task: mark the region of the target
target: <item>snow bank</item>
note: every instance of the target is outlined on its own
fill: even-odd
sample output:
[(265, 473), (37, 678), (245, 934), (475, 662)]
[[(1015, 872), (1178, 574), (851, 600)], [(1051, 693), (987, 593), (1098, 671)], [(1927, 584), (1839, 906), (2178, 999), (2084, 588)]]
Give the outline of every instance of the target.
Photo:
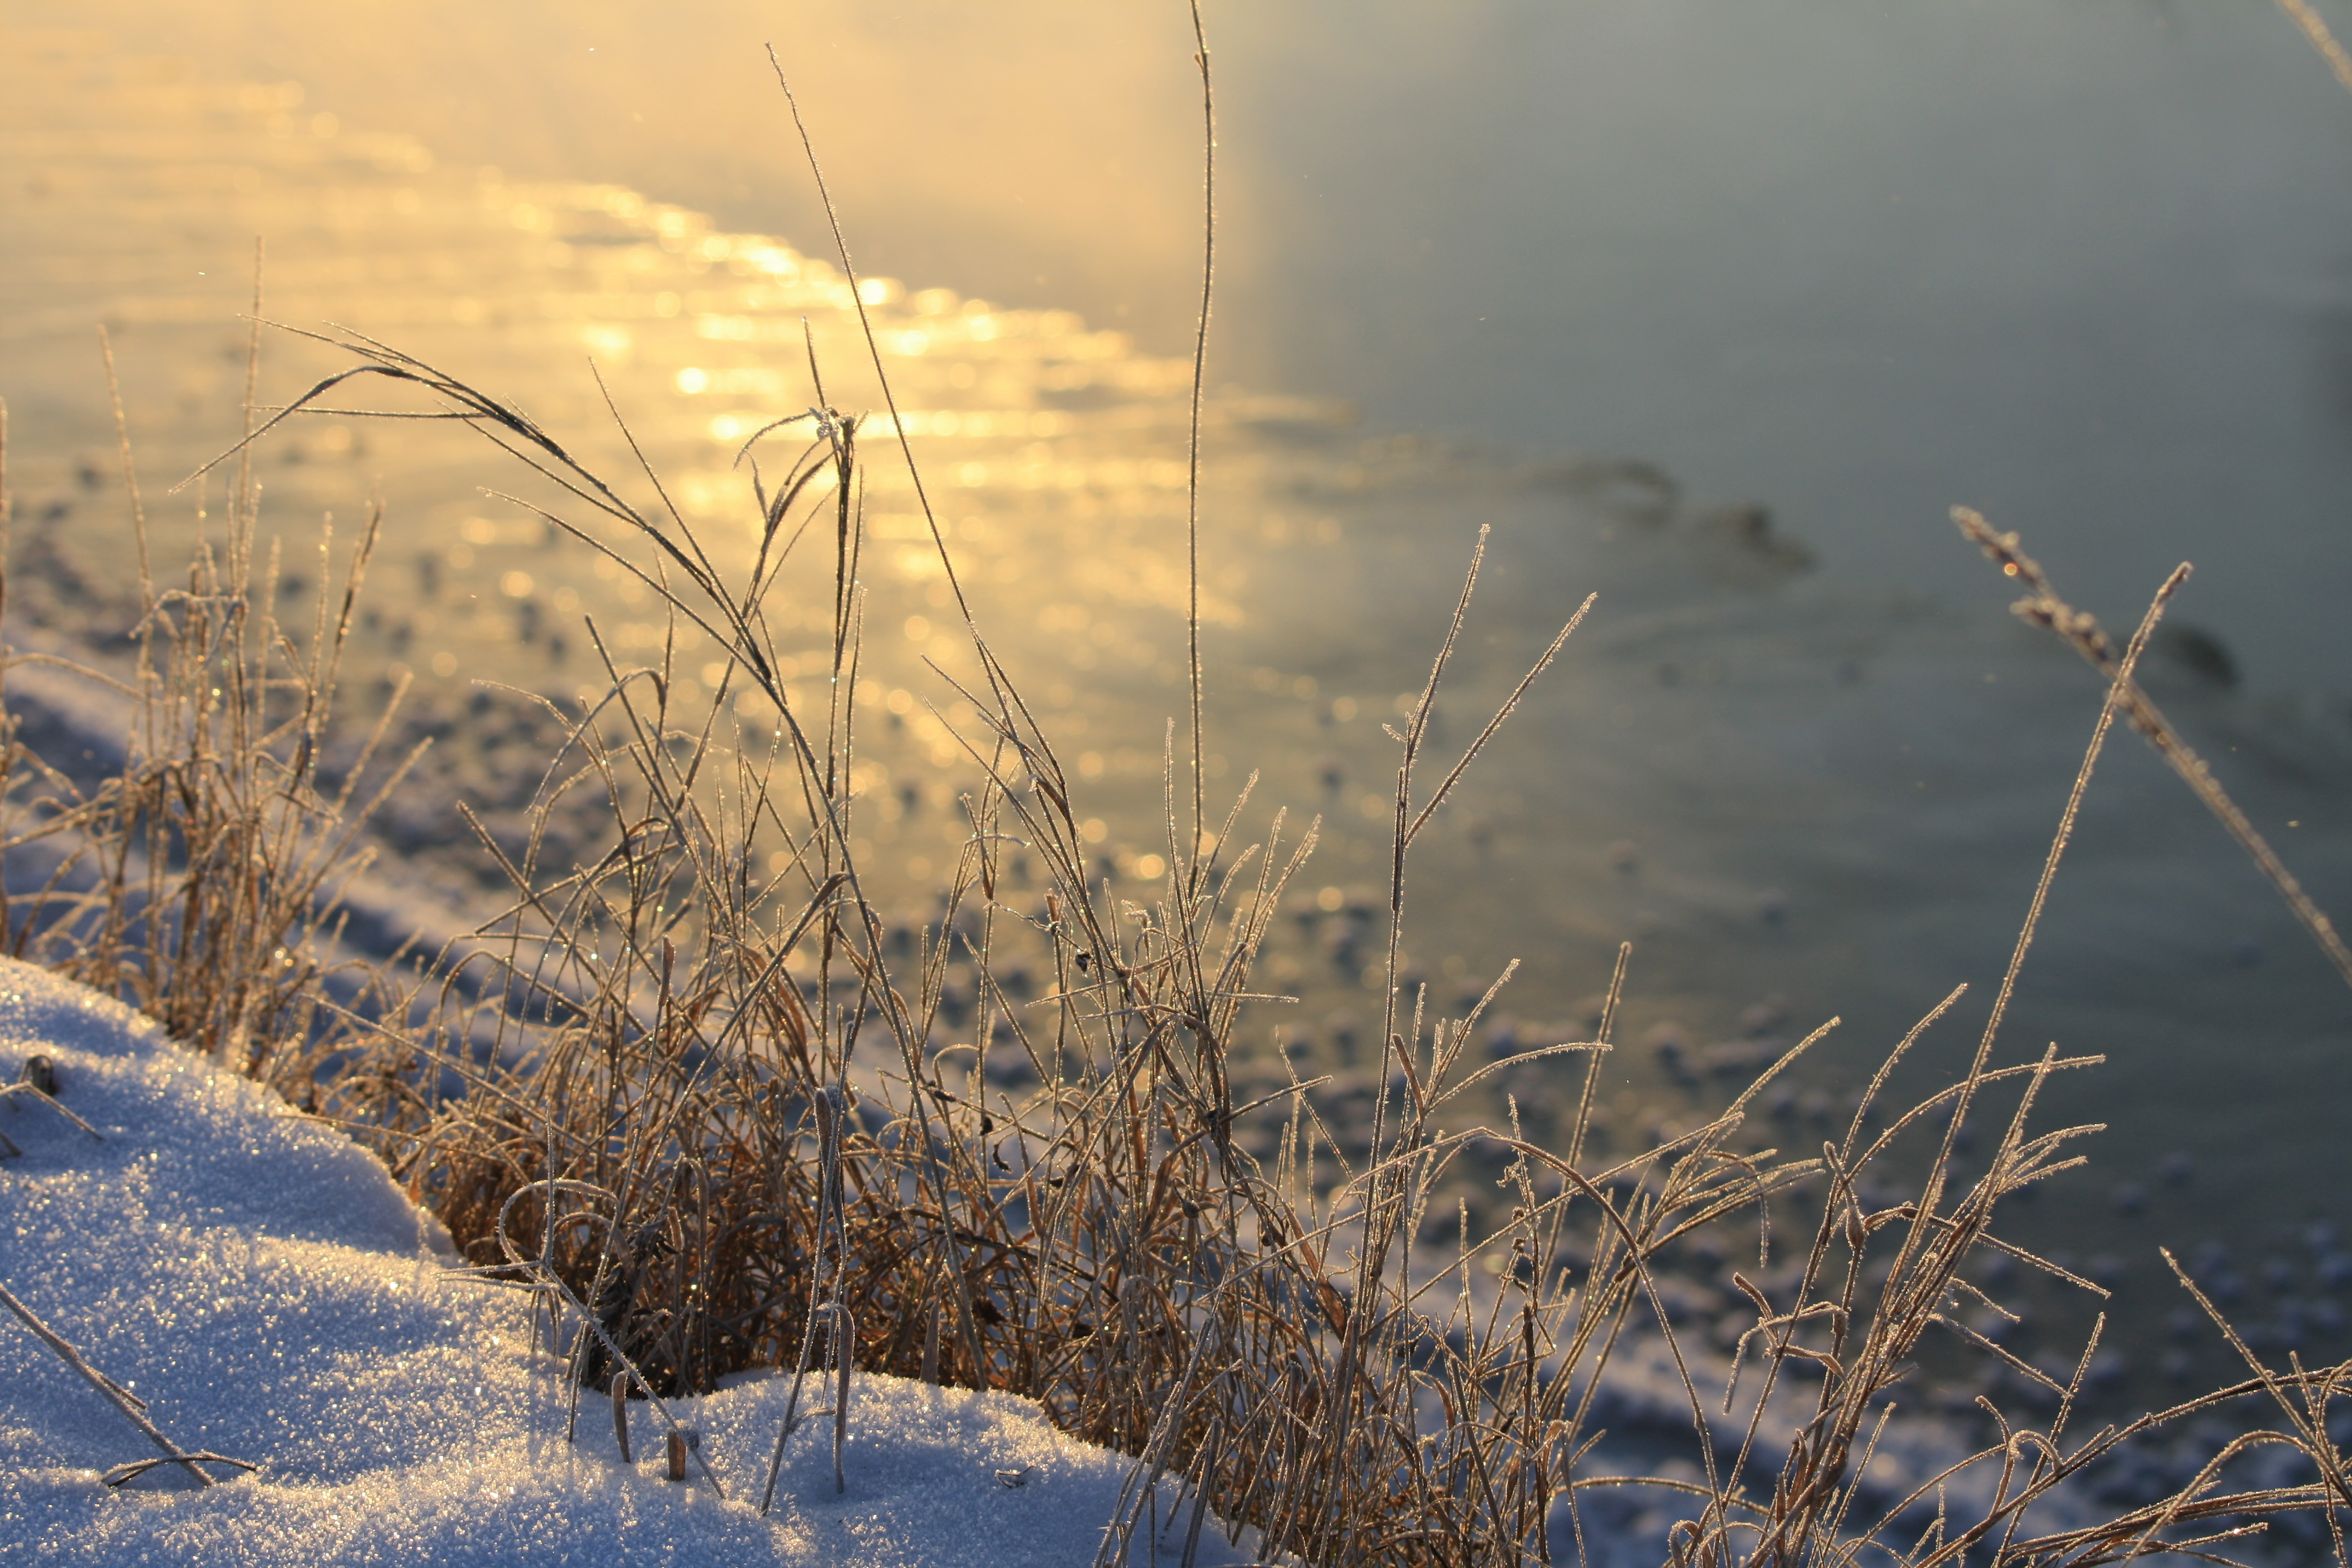
[[(209, 1449), (257, 1463), (257, 1471), (203, 1490), (168, 1464), (117, 1490), (100, 1484), (103, 1470), (154, 1453), (121, 1415), (11, 1316), (0, 1324), (0, 1557), (52, 1563), (338, 1568), (346, 1564), (761, 1563), (995, 1568), (1090, 1563), (1129, 1462), (1064, 1436), (1024, 1400), (861, 1375), (854, 1385), (845, 1495), (835, 1495), (823, 1422), (796, 1435), (771, 1517), (752, 1508), (784, 1400), (784, 1380), (759, 1377), (676, 1405), (726, 1491), (668, 1482), (654, 1418), (634, 1405), (636, 1465), (622, 1465), (604, 1405), (583, 1405), (577, 1445), (563, 1441), (565, 1386), (549, 1357), (532, 1353), (520, 1297), (445, 1278), (424, 1220), (372, 1158), (335, 1131), (173, 1047), (148, 1020), (46, 973), (0, 959), (0, 1077), (14, 1082), (25, 1057), (43, 1053), (58, 1066), (61, 1100), (99, 1129), (102, 1143), (20, 1095), (0, 1119), (23, 1157), (0, 1164), (0, 1280), (97, 1367), (147, 1402), (148, 1416), (184, 1450)], [(1202, 1563), (1248, 1561), (1206, 1528)], [(1160, 1562), (1181, 1554), (1183, 1517), (1163, 1530)], [(1132, 1561), (1150, 1562), (1152, 1546), (1139, 1533)]]

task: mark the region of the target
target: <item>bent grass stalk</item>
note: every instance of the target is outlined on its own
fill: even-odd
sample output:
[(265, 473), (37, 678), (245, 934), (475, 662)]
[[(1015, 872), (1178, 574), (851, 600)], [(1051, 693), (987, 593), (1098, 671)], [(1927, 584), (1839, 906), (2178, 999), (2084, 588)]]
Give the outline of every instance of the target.
[(79, 1351), (0, 1283), (0, 1307), (4, 1307), (79, 1376), (108, 1400), (139, 1432), (162, 1452), (160, 1458), (116, 1466), (102, 1477), (105, 1485), (115, 1488), (158, 1466), (165, 1464), (178, 1465), (203, 1489), (219, 1484), (201, 1467), (215, 1463), (248, 1472), (257, 1465), (205, 1450), (185, 1451), (163, 1432), (147, 1415), (145, 1402), (89, 1363)]

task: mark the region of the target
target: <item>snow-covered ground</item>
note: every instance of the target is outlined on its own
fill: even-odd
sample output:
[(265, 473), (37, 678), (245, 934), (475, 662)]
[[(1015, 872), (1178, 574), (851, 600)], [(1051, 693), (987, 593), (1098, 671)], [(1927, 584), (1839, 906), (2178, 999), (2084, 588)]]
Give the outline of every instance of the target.
[[(553, 1361), (531, 1351), (521, 1298), (446, 1276), (426, 1222), (371, 1157), (334, 1130), (173, 1047), (149, 1021), (43, 971), (0, 960), (0, 1075), (12, 1083), (34, 1053), (56, 1064), (62, 1102), (95, 1127), (100, 1142), (21, 1094), (0, 1111), (0, 1129), (23, 1153), (0, 1164), (0, 1284), (146, 1406), (147, 1417), (180, 1448), (228, 1454), (259, 1468), (204, 1490), (168, 1463), (115, 1489), (100, 1475), (156, 1451), (119, 1411), (14, 1317), (0, 1312), (0, 1561), (153, 1568), (173, 1563), (328, 1568), (365, 1563), (503, 1564), (703, 1563), (999, 1567), (1090, 1563), (1117, 1506), (1129, 1461), (1065, 1437), (1024, 1400), (862, 1375), (854, 1384), (843, 1494), (835, 1492), (824, 1422), (795, 1435), (770, 1517), (754, 1507), (786, 1395), (786, 1380), (759, 1377), (674, 1406), (724, 1490), (669, 1481), (656, 1418), (633, 1404), (635, 1464), (622, 1463), (604, 1404), (583, 1404), (577, 1443), (564, 1441), (566, 1387)], [(1202, 1531), (1201, 1563), (1247, 1562), (1212, 1526)], [(1157, 1544), (1162, 1563), (1180, 1557), (1187, 1513), (1178, 1511)], [(1155, 1543), (1139, 1531), (1130, 1562), (1151, 1563)]]
[[(169, 1462), (111, 1488), (106, 1471), (158, 1455), (138, 1426), (16, 1318), (0, 1309), (0, 1562), (152, 1568), (176, 1563), (327, 1568), (362, 1564), (772, 1563), (851, 1568), (1021, 1568), (1092, 1563), (1130, 1477), (1130, 1460), (1068, 1438), (1023, 1399), (860, 1374), (853, 1384), (843, 1491), (835, 1491), (827, 1421), (805, 1422), (792, 1440), (771, 1515), (755, 1510), (790, 1379), (754, 1374), (706, 1398), (671, 1403), (715, 1479), (668, 1480), (662, 1426), (646, 1402), (631, 1403), (634, 1464), (622, 1461), (604, 1399), (582, 1400), (576, 1442), (565, 1441), (568, 1387), (556, 1357), (533, 1344), (523, 1298), (457, 1272), (444, 1233), (344, 1134), (173, 1045), (150, 1020), (45, 971), (0, 958), (0, 1081), (13, 1083), (34, 1054), (55, 1065), (60, 1101), (92, 1132), (23, 1094), (0, 1108), (0, 1133), (21, 1152), (0, 1163), (0, 1285), (131, 1396), (171, 1443), (254, 1463), (248, 1475), (215, 1463), (207, 1489)], [(1696, 1480), (1680, 1371), (1654, 1336), (1632, 1335), (1612, 1359), (1593, 1413), (1612, 1440), (1580, 1474), (1653, 1474)], [(1678, 1495), (1645, 1487), (1606, 1487), (1584, 1494), (1582, 1544), (1591, 1568), (1645, 1568), (1684, 1505)], [(1958, 1433), (1907, 1414), (1882, 1432), (1869, 1476), (1882, 1504), (1910, 1492), (1959, 1456)], [(1190, 1500), (1170, 1486), (1130, 1541), (1129, 1564), (1177, 1563), (1192, 1524)], [(1229, 1544), (1210, 1520), (1196, 1539), (1202, 1565), (1250, 1563), (1252, 1541)], [(1991, 1472), (1981, 1465), (1947, 1485), (1955, 1506), (1981, 1507)], [(2035, 1510), (2037, 1530), (2085, 1521), (2081, 1502), (2057, 1499)], [(1694, 1346), (1685, 1355), (1703, 1384), (1721, 1386), (1721, 1359)], [(1767, 1451), (1786, 1446), (1791, 1416), (1777, 1410), (1762, 1423)], [(1565, 1560), (1577, 1535), (1562, 1500), (1550, 1524)], [(1745, 1405), (1716, 1432), (1723, 1458), (1745, 1428)]]

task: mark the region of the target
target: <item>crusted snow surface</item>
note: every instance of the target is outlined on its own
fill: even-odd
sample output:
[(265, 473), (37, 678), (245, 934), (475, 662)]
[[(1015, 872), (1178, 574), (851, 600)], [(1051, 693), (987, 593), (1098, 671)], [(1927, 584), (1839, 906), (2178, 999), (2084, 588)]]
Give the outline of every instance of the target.
[[(0, 1324), (0, 1558), (52, 1563), (333, 1568), (344, 1564), (755, 1563), (999, 1567), (1090, 1563), (1115, 1509), (1129, 1461), (1065, 1436), (1024, 1400), (861, 1374), (853, 1386), (845, 1494), (835, 1491), (827, 1421), (806, 1424), (793, 1440), (772, 1513), (754, 1510), (788, 1380), (759, 1376), (674, 1405), (725, 1490), (667, 1481), (658, 1424), (642, 1402), (631, 1406), (637, 1463), (622, 1464), (603, 1404), (583, 1405), (577, 1443), (565, 1442), (565, 1385), (547, 1354), (532, 1352), (520, 1298), (446, 1276), (426, 1222), (373, 1160), (338, 1131), (178, 1048), (131, 1011), (39, 970), (0, 960), (0, 1076), (12, 1082), (30, 1054), (52, 1058), (64, 1103), (98, 1128), (100, 1142), (21, 1095), (0, 1116), (21, 1157), (0, 1163), (0, 1280), (102, 1372), (145, 1401), (149, 1416), (177, 1446), (256, 1461), (257, 1471), (202, 1490), (172, 1465), (110, 1490), (100, 1473), (155, 1452), (119, 1412), (10, 1315)], [(1202, 1563), (1248, 1562), (1210, 1523), (1201, 1533)], [(1174, 1509), (1160, 1528), (1160, 1562), (1175, 1561), (1189, 1518)], [(1153, 1543), (1139, 1531), (1130, 1561), (1151, 1562)]]

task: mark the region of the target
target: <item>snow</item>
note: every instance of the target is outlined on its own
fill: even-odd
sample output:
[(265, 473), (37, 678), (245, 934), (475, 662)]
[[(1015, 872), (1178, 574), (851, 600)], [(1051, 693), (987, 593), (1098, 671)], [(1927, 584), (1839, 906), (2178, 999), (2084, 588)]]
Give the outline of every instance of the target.
[[(520, 1297), (450, 1276), (435, 1231), (373, 1158), (334, 1130), (175, 1047), (147, 1019), (44, 971), (0, 959), (0, 1077), (10, 1082), (36, 1052), (56, 1063), (60, 1101), (96, 1127), (100, 1142), (23, 1094), (0, 1110), (0, 1128), (24, 1153), (0, 1164), (0, 1281), (101, 1372), (146, 1402), (148, 1418), (181, 1447), (253, 1460), (259, 1468), (204, 1490), (169, 1463), (114, 1489), (100, 1474), (155, 1451), (122, 1415), (11, 1315), (0, 1323), (0, 1558), (106, 1568), (230, 1562), (262, 1568), (373, 1564), (757, 1563), (992, 1568), (1091, 1563), (1131, 1462), (1057, 1433), (1029, 1401), (860, 1374), (853, 1385), (844, 1494), (835, 1494), (825, 1421), (796, 1434), (770, 1517), (754, 1507), (790, 1380), (754, 1375), (703, 1399), (672, 1402), (726, 1492), (668, 1480), (658, 1426), (642, 1401), (631, 1405), (635, 1465), (621, 1462), (604, 1403), (583, 1401), (577, 1444), (564, 1442), (566, 1385), (549, 1354), (532, 1351)], [(1190, 1512), (1170, 1501), (1156, 1542), (1139, 1530), (1130, 1562), (1178, 1561)], [(1200, 1537), (1202, 1563), (1249, 1562), (1210, 1521)]]

